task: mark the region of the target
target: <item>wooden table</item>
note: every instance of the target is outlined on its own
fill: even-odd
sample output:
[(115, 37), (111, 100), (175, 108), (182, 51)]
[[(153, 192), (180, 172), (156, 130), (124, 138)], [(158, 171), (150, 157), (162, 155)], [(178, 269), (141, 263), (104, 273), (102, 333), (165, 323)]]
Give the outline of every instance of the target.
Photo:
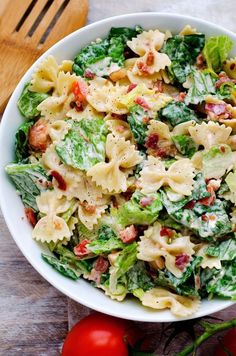
[[(0, 356), (48, 356), (59, 355), (62, 342), (67, 332), (76, 321), (88, 314), (90, 310), (74, 302), (59, 292), (42, 278), (25, 259), (15, 244), (9, 233), (2, 216), (0, 212), (0, 236), (1, 240), (0, 257)], [(137, 0), (128, 2), (123, 0), (90, 0), (89, 23), (111, 16), (139, 11), (157, 11), (176, 12), (201, 17), (222, 25), (236, 32), (235, 12), (236, 8), (235, 0), (227, 0), (223, 2), (219, 0), (193, 0), (189, 1), (183, 0), (168, 0), (164, 2), (160, 0)], [(200, 350), (199, 355), (214, 355), (214, 344), (216, 339), (211, 340)], [(160, 337), (162, 324), (139, 324), (146, 330), (156, 331), (156, 341)], [(236, 305), (217, 314), (221, 319), (228, 319), (236, 316)], [(186, 340), (182, 337), (177, 340), (178, 344), (183, 344)], [(173, 349), (168, 353), (172, 356)]]

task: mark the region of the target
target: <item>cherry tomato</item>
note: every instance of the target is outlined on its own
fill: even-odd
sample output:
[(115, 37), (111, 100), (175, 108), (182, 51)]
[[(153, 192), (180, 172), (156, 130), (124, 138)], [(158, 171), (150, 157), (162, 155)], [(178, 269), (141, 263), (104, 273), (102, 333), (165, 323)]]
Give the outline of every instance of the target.
[(214, 356), (223, 356), (232, 355), (232, 356), (236, 355), (236, 327), (230, 329), (226, 334), (221, 340), (217, 346), (214, 353)]
[(68, 334), (65, 340), (62, 350), (62, 356), (128, 356), (128, 352), (127, 343), (134, 345), (136, 340), (134, 333), (135, 328), (133, 328), (131, 323), (127, 321), (98, 313), (94, 313), (84, 318), (75, 325)]

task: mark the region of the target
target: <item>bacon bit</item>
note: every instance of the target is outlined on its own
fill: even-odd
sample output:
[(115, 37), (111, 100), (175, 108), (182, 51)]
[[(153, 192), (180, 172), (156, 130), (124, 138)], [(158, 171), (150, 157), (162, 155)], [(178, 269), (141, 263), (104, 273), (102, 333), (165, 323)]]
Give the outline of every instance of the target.
[(36, 151), (45, 152), (47, 148), (51, 141), (48, 132), (48, 125), (43, 119), (39, 119), (30, 129), (28, 139), (29, 137), (29, 145)]
[(154, 86), (157, 90), (158, 92), (163, 93), (164, 87), (163, 86), (163, 82), (161, 80), (157, 80), (154, 85)]
[(135, 103), (139, 105), (145, 109), (149, 110), (150, 108), (149, 104), (147, 103), (145, 99), (141, 97), (137, 97), (134, 101)]
[(211, 179), (208, 181), (208, 185), (210, 188), (211, 186), (213, 190), (216, 191), (220, 188), (221, 180), (219, 179)]
[(129, 243), (133, 242), (137, 238), (138, 232), (134, 225), (132, 225), (119, 232), (119, 236), (123, 242), (124, 243)]
[(226, 113), (227, 108), (225, 103), (220, 104), (216, 104), (208, 103), (205, 105), (205, 109), (208, 113), (208, 111), (212, 112), (216, 115), (218, 116)]
[(26, 217), (29, 223), (34, 227), (36, 225), (37, 221), (36, 215), (34, 211), (30, 208), (26, 208), (24, 209)]
[(149, 123), (151, 119), (148, 117), (144, 117), (142, 120), (142, 121), (144, 124), (148, 124)]
[(146, 148), (156, 149), (157, 147), (157, 146), (159, 139), (159, 135), (155, 133), (151, 133), (153, 134), (150, 134), (147, 138), (145, 145)]
[(163, 157), (161, 158), (168, 156), (166, 149), (162, 148), (158, 148), (158, 150), (157, 148), (153, 154), (155, 157)]
[(202, 69), (204, 66), (204, 58), (201, 52), (197, 57), (196, 60), (196, 64), (199, 69)]
[(92, 268), (89, 278), (89, 280), (91, 280), (95, 282), (96, 284), (100, 284), (101, 280), (101, 272), (96, 270), (95, 268)]
[(154, 64), (154, 56), (153, 52), (148, 52), (147, 58), (146, 61), (147, 66), (150, 66)]
[(84, 77), (90, 79), (94, 79), (95, 75), (96, 74), (88, 70), (86, 70), (84, 74)]
[(186, 92), (180, 92), (178, 96), (177, 101), (182, 102), (184, 102), (186, 96)]
[(194, 277), (196, 289), (199, 290), (201, 287), (201, 280), (199, 275), (195, 275)]
[(189, 210), (193, 209), (196, 203), (196, 201), (194, 200), (192, 200), (188, 202), (184, 207), (186, 209), (191, 209)]
[(235, 63), (232, 63), (230, 66), (230, 70), (234, 70), (235, 68)]
[(72, 86), (72, 92), (73, 92), (76, 105), (80, 110), (82, 106), (84, 101), (86, 100), (87, 94), (87, 89), (85, 84), (84, 83), (75, 81)]
[(109, 264), (108, 260), (101, 256), (99, 256), (96, 260), (94, 264), (94, 268), (97, 272), (98, 271), (102, 273), (105, 273), (108, 269), (109, 268)]
[(216, 88), (220, 88), (220, 86), (224, 83), (231, 82), (236, 83), (236, 80), (232, 79), (231, 79), (227, 76), (225, 72), (221, 72), (219, 75), (219, 79), (216, 81), (215, 86)]
[(141, 207), (145, 208), (146, 207), (151, 205), (154, 200), (154, 197), (143, 197), (142, 199), (141, 197), (140, 203)]
[(223, 153), (225, 153), (225, 147), (224, 146), (220, 146), (220, 151)]
[(137, 84), (131, 83), (128, 88), (127, 90), (127, 94), (128, 93), (133, 90), (133, 89), (137, 87)]
[(80, 203), (80, 204), (86, 211), (87, 212), (90, 214), (91, 214), (95, 213), (96, 209), (96, 206), (94, 205), (90, 205), (85, 201), (83, 202)]
[(117, 132), (122, 133), (125, 131), (125, 127), (121, 125), (118, 125), (116, 129)]
[(209, 217), (208, 216), (204, 214), (204, 215), (201, 216), (201, 219), (206, 222), (207, 222), (209, 221)]
[(198, 203), (200, 203), (202, 205), (206, 206), (210, 206), (214, 204), (216, 197), (215, 192), (212, 186), (210, 185), (207, 186), (207, 190), (211, 195), (209, 197), (203, 198), (199, 200), (198, 199)]
[(175, 259), (175, 266), (181, 270), (183, 271), (188, 263), (189, 263), (190, 259), (190, 256), (184, 253), (181, 254), (176, 256)]
[(172, 231), (170, 228), (162, 227), (160, 231), (160, 236), (169, 236), (167, 237), (172, 238), (174, 235), (173, 229)]
[(141, 73), (142, 72), (144, 74), (149, 74), (149, 69), (147, 65), (143, 62), (139, 62), (138, 61), (137, 66)]
[(126, 120), (127, 116), (126, 114), (121, 114), (111, 113), (112, 118), (113, 118), (121, 120)]
[(91, 242), (87, 239), (84, 239), (84, 240), (75, 246), (73, 252), (74, 250), (74, 254), (79, 258), (84, 257), (84, 256), (89, 254), (89, 252), (87, 248), (87, 245)]
[(51, 170), (51, 175), (55, 178), (58, 184), (58, 188), (61, 190), (66, 191), (67, 187), (67, 185), (63, 177), (62, 177), (60, 173), (54, 170), (52, 172)]

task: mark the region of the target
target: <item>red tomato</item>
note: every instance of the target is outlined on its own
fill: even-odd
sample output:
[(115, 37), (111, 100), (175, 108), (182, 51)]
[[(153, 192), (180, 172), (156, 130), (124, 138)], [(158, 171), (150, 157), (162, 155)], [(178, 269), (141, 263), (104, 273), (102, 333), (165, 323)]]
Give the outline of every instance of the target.
[(214, 353), (214, 356), (225, 356), (230, 355), (235, 356), (236, 354), (236, 327), (230, 329), (222, 339), (220, 343), (217, 346)]
[(66, 337), (62, 350), (62, 356), (128, 356), (127, 342), (134, 344), (134, 328), (131, 328), (131, 324), (127, 321), (98, 313), (93, 313), (80, 321), (73, 327)]

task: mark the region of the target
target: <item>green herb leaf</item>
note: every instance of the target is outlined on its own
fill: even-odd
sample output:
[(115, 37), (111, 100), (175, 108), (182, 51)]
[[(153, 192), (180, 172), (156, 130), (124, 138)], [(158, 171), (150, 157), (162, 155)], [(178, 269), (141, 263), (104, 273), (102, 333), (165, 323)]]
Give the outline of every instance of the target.
[(97, 163), (105, 160), (105, 145), (107, 132), (104, 120), (95, 118), (90, 120), (86, 119), (83, 119), (78, 122), (73, 122), (72, 127), (61, 142), (57, 144), (55, 148), (57, 153), (63, 162), (75, 168), (83, 170), (87, 170)]
[(218, 73), (222, 70), (223, 64), (227, 57), (233, 46), (233, 41), (226, 35), (222, 35), (220, 36), (210, 37), (206, 42), (203, 50), (203, 54), (206, 60), (208, 68)]
[(48, 94), (42, 93), (33, 92), (28, 89), (30, 83), (26, 83), (17, 104), (20, 112), (26, 119), (31, 119), (36, 117), (41, 113), (37, 110), (37, 106), (49, 96)]

